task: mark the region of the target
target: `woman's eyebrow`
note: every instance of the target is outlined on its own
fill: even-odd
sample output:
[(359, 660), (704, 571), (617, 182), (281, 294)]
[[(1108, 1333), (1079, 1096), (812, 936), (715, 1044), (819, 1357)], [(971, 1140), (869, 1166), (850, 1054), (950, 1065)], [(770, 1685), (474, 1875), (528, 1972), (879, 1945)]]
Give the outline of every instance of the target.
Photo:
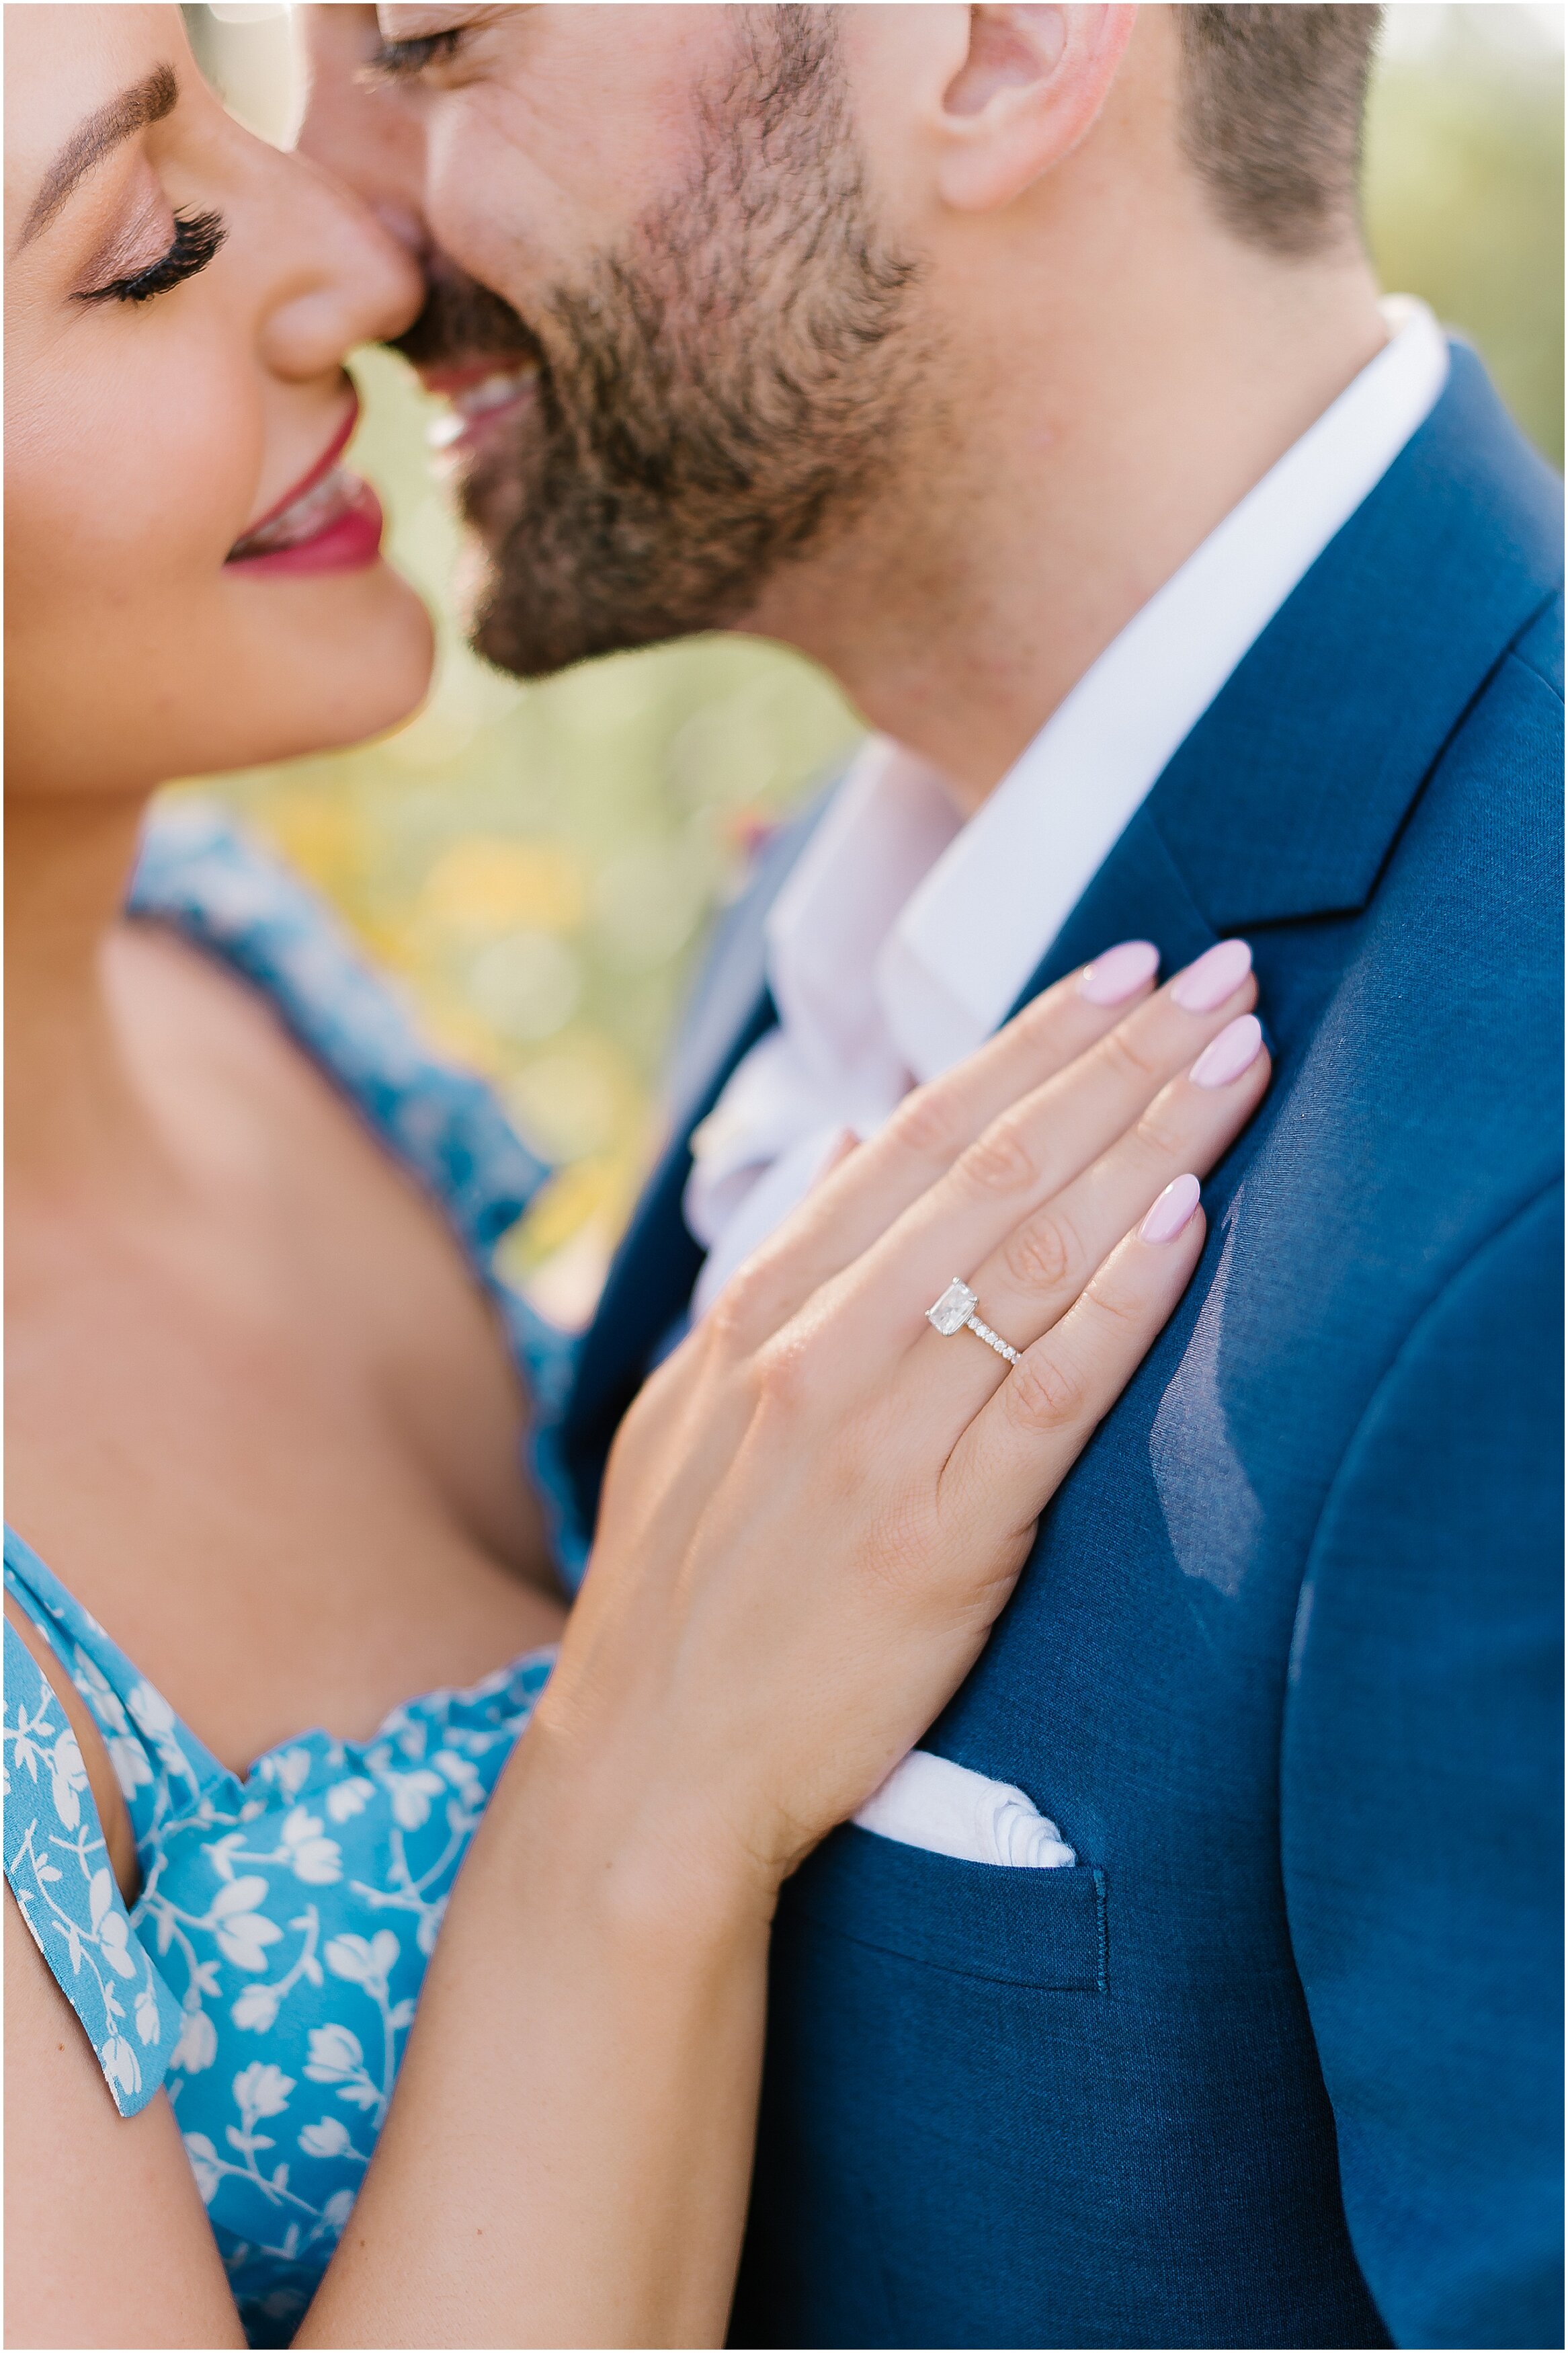
[(82, 178), (116, 146), (139, 131), (168, 116), (177, 102), (179, 92), (174, 69), (166, 63), (155, 67), (141, 82), (128, 89), (87, 118), (67, 142), (47, 171), (17, 238), (17, 252), (37, 236), (59, 209)]

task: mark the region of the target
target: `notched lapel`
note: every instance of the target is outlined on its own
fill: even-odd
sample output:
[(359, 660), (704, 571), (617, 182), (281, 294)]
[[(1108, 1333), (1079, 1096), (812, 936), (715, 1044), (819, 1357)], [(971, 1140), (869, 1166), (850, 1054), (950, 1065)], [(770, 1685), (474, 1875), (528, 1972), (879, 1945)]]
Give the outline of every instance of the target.
[(1160, 948), (1163, 976), (1168, 976), (1214, 944), (1217, 935), (1194, 901), (1184, 878), (1150, 817), (1147, 802), (1130, 822), (1110, 856), (1083, 894), (1014, 1006), (1014, 1012), (1069, 972), (1121, 941), (1137, 938), (1150, 939)]
[[(1449, 383), (1429, 418), (1295, 590), (1162, 775), (1019, 997), (1019, 1004), (1118, 940), (1142, 935), (1157, 943), (1167, 976), (1229, 932), (1364, 908), (1417, 793), (1489, 673), (1562, 582), (1561, 484), (1512, 425), (1473, 353), (1455, 345)], [(689, 1162), (686, 1140), (745, 1050), (773, 1019), (764, 986), (765, 914), (828, 798), (826, 793), (764, 850), (755, 882), (721, 932), (674, 1060), (673, 1140), (623, 1243), (582, 1353), (563, 1439), (586, 1502), (595, 1494), (602, 1453), (658, 1343), (684, 1306), (702, 1257), (679, 1212)]]
[(1473, 353), (1454, 345), (1450, 380), (1429, 418), (1305, 576), (1170, 763), (1144, 807), (1214, 931), (1357, 911), (1367, 904), (1409, 809), (1462, 717), (1499, 660), (1562, 581), (1561, 485), (1513, 426)]
[(1561, 484), (1512, 425), (1473, 353), (1454, 345), (1450, 380), (1430, 417), (1302, 580), (1159, 777), (1016, 1001), (1018, 1006), (1118, 940), (1144, 935), (1158, 944), (1167, 976), (1226, 934), (1306, 917), (1354, 913), (1367, 904), (1407, 814), (1447, 740), (1500, 659), (1556, 590), (1562, 578)]

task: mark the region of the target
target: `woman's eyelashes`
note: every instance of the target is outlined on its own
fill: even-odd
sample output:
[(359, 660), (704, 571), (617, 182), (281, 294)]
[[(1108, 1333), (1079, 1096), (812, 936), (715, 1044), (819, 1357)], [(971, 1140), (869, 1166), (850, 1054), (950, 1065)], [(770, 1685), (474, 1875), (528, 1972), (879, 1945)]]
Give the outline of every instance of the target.
[(210, 263), (226, 238), (227, 231), (220, 215), (211, 210), (192, 214), (174, 213), (173, 240), (162, 255), (142, 268), (78, 293), (75, 299), (87, 302), (113, 301), (142, 303), (196, 275)]

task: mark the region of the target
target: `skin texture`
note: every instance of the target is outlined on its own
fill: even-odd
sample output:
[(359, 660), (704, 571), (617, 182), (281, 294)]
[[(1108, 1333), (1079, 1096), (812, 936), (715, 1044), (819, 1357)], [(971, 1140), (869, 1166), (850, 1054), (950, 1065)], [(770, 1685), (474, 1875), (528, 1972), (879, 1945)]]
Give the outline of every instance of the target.
[[(9, 1508), (14, 1520), (226, 1759), (237, 1767), (304, 1723), (363, 1736), (409, 1690), (468, 1680), (556, 1630), (534, 1507), (510, 1459), (522, 1409), (503, 1343), (445, 1229), (252, 994), (168, 934), (116, 921), (148, 786), (163, 776), (363, 734), (415, 707), (427, 682), (429, 625), (416, 599), (384, 565), (310, 578), (248, 577), (223, 565), (229, 543), (307, 471), (348, 409), (344, 349), (407, 322), (419, 293), (405, 255), (361, 206), (238, 131), (195, 78), (172, 11), (70, 11), (69, 39), (44, 7), (7, 21), (14, 126), (6, 155), (13, 220), (84, 114), (172, 59), (184, 85), (174, 111), (106, 156), (8, 271), (7, 1247)], [(221, 210), (229, 236), (209, 269), (148, 304), (81, 304), (79, 290), (163, 250), (173, 203)]]
[[(225, 551), (307, 469), (343, 409), (342, 351), (407, 325), (419, 294), (405, 249), (368, 211), (244, 135), (197, 86), (173, 10), (33, 7), (7, 19), (8, 553), (13, 744), (7, 797), (9, 1446), (13, 1517), (216, 1752), (236, 1766), (308, 1723), (360, 1736), (409, 1692), (473, 1678), (555, 1630), (533, 1507), (515, 1468), (521, 1403), (500, 1339), (444, 1229), (248, 993), (164, 934), (117, 916), (145, 793), (161, 777), (320, 746), (394, 723), (424, 691), (428, 638), (417, 605), (384, 569), (266, 583), (225, 570)], [(1158, 1245), (1131, 1233), (1169, 1179), (1213, 1165), (1268, 1084), (1266, 1055), (1220, 1090), (1184, 1075), (1256, 993), (1244, 974), (1226, 1004), (1194, 1014), (1151, 985), (1108, 1008), (1065, 983), (845, 1160), (648, 1387), (616, 1450), (593, 1576), (536, 1722), (507, 1770), (457, 1888), (367, 2186), (300, 2341), (328, 2344), (684, 2344), (721, 2341), (749, 2176), (771, 1911), (780, 1881), (915, 1741), (973, 1661), (1026, 1553), (1037, 1514), (1178, 1298), (1203, 1242), (1202, 1215)], [(165, 2097), (125, 2124), (6, 1898), (7, 2125), (7, 2333), (28, 2345), (236, 2344), (239, 2330)], [(24, 252), (17, 236), (54, 157), (86, 115), (169, 64), (179, 100), (106, 157)], [(174, 205), (222, 211), (227, 237), (207, 271), (142, 307), (77, 304), (110, 250), (116, 273), (164, 249)], [(939, 1345), (921, 1312), (960, 1264), (1026, 1357), (1014, 1373), (971, 1340)], [(135, 1868), (100, 1742), (77, 1712), (89, 1773), (126, 1892)], [(680, 77), (650, 84), (648, 169), (681, 127)]]
[[(875, 242), (918, 270), (900, 328), (921, 363), (901, 383), (889, 470), (869, 499), (843, 498), (806, 545), (771, 563), (742, 611), (721, 601), (710, 617), (794, 643), (829, 667), (869, 721), (930, 759), (967, 809), (984, 797), (1099, 652), (1385, 340), (1367, 260), (1352, 240), (1312, 259), (1287, 260), (1244, 243), (1221, 218), (1179, 146), (1179, 44), (1170, 8), (917, 5), (806, 12), (833, 18), (844, 107)], [(701, 158), (704, 97), (728, 89), (761, 9), (385, 5), (381, 28), (397, 41), (455, 31), (457, 45), (388, 88), (355, 85), (346, 69), (377, 37), (369, 9), (309, 8), (319, 72), (301, 143), (329, 156), (427, 253), (505, 299), (551, 354), (562, 352), (559, 300), (619, 261), (675, 303), (668, 405), (698, 406), (696, 369), (721, 385), (791, 332), (767, 286), (681, 341), (679, 280), (648, 247), (652, 227), (689, 195)], [(491, 428), (475, 470), (515, 468), (535, 479), (537, 426), (526, 414)], [(492, 486), (484, 500), (492, 558), (503, 557), (508, 514)], [(627, 421), (639, 424), (647, 406), (633, 373)]]
[[(13, 467), (6, 520), (6, 557), (20, 593), (6, 625), (10, 760), (32, 791), (119, 797), (176, 775), (357, 740), (407, 715), (429, 673), (429, 624), (416, 598), (384, 565), (289, 586), (222, 570), (228, 546), (309, 470), (350, 403), (341, 359), (351, 343), (405, 323), (419, 296), (406, 257), (353, 201), (239, 132), (186, 67), (184, 99), (171, 116), (112, 150), (9, 268), (6, 371)], [(24, 10), (6, 27), (12, 72), (47, 77), (48, 109), (14, 111), (5, 162), (8, 200), (18, 206), (72, 130), (110, 91), (164, 61), (178, 33), (162, 28), (159, 11), (126, 8), (123, 22), (47, 6)], [(206, 276), (147, 305), (71, 302), (73, 294), (155, 259), (166, 247), (174, 207), (218, 209), (230, 241)], [(265, 240), (243, 232), (265, 217)]]
[(674, 637), (744, 617), (772, 574), (843, 532), (911, 468), (911, 442), (929, 438), (928, 353), (920, 316), (918, 263), (876, 230), (837, 62), (833, 16), (792, 14), (784, 36), (766, 7), (742, 17), (734, 54), (699, 86), (696, 132), (674, 190), (637, 221), (626, 243), (550, 287), (527, 322), (472, 285), (466, 309), (437, 277), (432, 302), (399, 347), (419, 365), (488, 342), (497, 322), (513, 322), (531, 375), (510, 418), (498, 419), (460, 476), (462, 512), (493, 559), (471, 635), (487, 658), (520, 675), (545, 674), (594, 654)]

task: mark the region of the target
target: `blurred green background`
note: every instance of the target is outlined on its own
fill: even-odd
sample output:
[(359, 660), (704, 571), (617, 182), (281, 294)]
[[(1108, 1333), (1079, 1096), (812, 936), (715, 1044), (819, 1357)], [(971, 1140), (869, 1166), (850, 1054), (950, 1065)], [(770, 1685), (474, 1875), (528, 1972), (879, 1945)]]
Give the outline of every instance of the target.
[[(468, 654), (450, 616), (456, 535), (425, 459), (424, 427), (433, 411), (399, 360), (374, 351), (355, 361), (366, 410), (354, 456), (386, 500), (392, 559), (420, 586), (439, 616), (442, 656), (430, 703), (399, 735), (369, 748), (202, 783), (281, 849), (323, 891), (415, 1005), (427, 1032), (495, 1080), (520, 1130), (560, 1171), (502, 1252), (544, 1311), (573, 1324), (585, 1316), (657, 1136), (657, 1071), (691, 959), (710, 914), (743, 875), (749, 845), (862, 731), (830, 681), (794, 655), (755, 641), (711, 638), (602, 661), (528, 688), (489, 671)], [(1419, 294), (1479, 347), (1516, 417), (1554, 462), (1562, 463), (1563, 319), (1563, 9), (1513, 5), (1426, 6), (1396, 3), (1388, 14), (1368, 125), (1366, 226), (1384, 286)], [(285, 136), (293, 99), (292, 31), (282, 8), (239, 4), (186, 10), (200, 57), (236, 111), (271, 136)]]

